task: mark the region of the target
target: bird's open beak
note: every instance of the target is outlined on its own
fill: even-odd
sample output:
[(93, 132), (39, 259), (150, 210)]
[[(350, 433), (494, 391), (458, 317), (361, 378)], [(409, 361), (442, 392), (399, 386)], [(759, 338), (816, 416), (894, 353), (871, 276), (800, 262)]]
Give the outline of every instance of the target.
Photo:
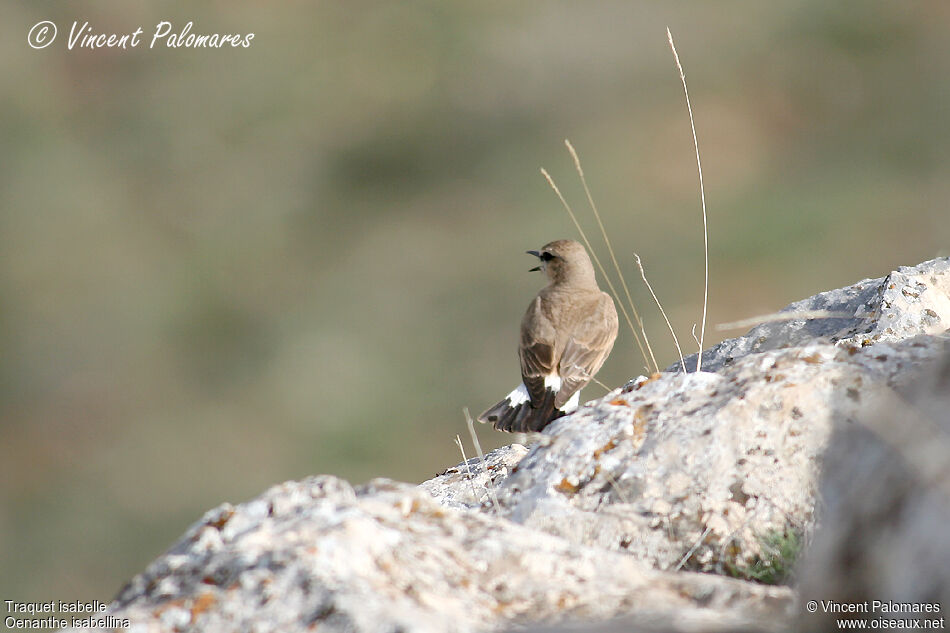
[[(540, 260), (540, 251), (530, 250), (525, 252), (528, 254), (539, 258)], [(529, 270), (529, 272), (533, 272), (542, 270), (540, 265), (536, 267)]]

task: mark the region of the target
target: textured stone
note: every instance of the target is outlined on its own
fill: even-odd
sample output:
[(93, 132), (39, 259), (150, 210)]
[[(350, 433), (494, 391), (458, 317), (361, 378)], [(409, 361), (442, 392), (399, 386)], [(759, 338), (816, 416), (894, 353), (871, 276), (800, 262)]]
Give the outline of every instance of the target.
[(819, 344), (762, 353), (737, 361), (717, 373), (667, 374), (630, 391), (618, 391), (555, 424), (550, 433), (553, 441), (534, 447), (511, 476), (497, 485), (496, 494), (505, 517), (584, 544), (627, 552), (661, 569), (689, 568), (717, 572), (745, 567), (768, 554), (761, 547), (772, 537), (789, 532), (804, 536), (810, 533), (822, 455), (834, 426), (853, 422), (869, 394), (888, 392), (906, 376), (903, 370), (933, 360), (946, 345), (930, 336), (865, 348)]
[(492, 502), (492, 492), (497, 485), (508, 477), (512, 470), (524, 457), (529, 452), (525, 446), (517, 443), (501, 447), (485, 455), (484, 460), (474, 458), (448, 469), (440, 475), (420, 484), (420, 488), (432, 495), (441, 505), (458, 509), (479, 507)]
[(570, 618), (601, 619), (633, 611), (675, 610), (678, 619), (732, 627), (787, 614), (792, 594), (787, 588), (757, 586), (730, 579), (698, 574), (671, 574), (650, 569), (628, 556), (576, 545), (558, 537), (537, 532), (493, 515), (446, 509), (418, 487), (381, 479), (355, 489), (339, 479), (323, 476), (273, 487), (256, 500), (236, 506), (225, 504), (207, 513), (175, 546), (131, 581), (111, 606), (108, 614), (130, 619), (133, 631), (346, 631), (408, 631), (431, 632), (492, 630), (512, 623)]
[[(897, 397), (881, 393), (867, 402), (859, 423), (838, 428), (825, 455), (825, 470), (821, 488), (822, 522), (803, 566), (800, 591), (803, 601), (816, 600), (820, 606), (815, 614), (807, 615), (801, 626), (808, 630), (835, 630), (835, 620), (844, 617), (863, 619), (870, 630), (883, 628), (881, 620), (914, 620), (904, 628), (937, 628), (922, 621), (946, 618), (950, 603), (950, 413), (950, 352), (937, 363), (923, 365), (909, 375), (914, 380), (901, 388)], [(940, 605), (939, 611), (930, 613), (906, 613), (872, 608), (874, 602)], [(872, 605), (868, 611), (851, 614), (831, 613), (820, 605), (831, 602)]]
[(636, 380), (552, 423), (530, 448), (515, 443), (451, 468), (418, 487), (380, 479), (358, 487), (327, 475), (283, 484), (242, 505), (225, 504), (207, 513), (167, 552), (127, 584), (105, 615), (131, 619), (133, 631), (330, 631), (371, 632), (486, 631), (531, 625), (536, 630), (767, 631), (828, 629), (828, 620), (798, 622), (793, 590), (722, 577), (792, 562), (777, 559), (775, 540), (792, 535), (806, 543), (821, 520), (802, 592), (814, 599), (948, 599), (950, 485), (947, 366), (950, 313), (950, 260), (940, 259), (798, 302), (787, 311), (822, 310), (851, 315), (842, 318), (769, 322), (705, 352), (702, 373), (669, 372)]
[[(738, 574), (773, 555), (770, 544), (786, 535), (806, 540), (815, 524), (815, 501), (823, 454), (834, 428), (854, 422), (869, 400), (904, 389), (919, 369), (943, 354), (947, 340), (931, 334), (950, 322), (950, 259), (940, 259), (792, 304), (785, 311), (825, 310), (858, 314), (854, 319), (821, 319), (816, 322), (782, 321), (760, 325), (747, 335), (717, 346), (720, 352), (704, 359), (704, 366), (716, 372), (687, 373), (668, 372), (650, 379), (632, 382), (551, 425), (516, 467), (508, 454), (505, 468), (514, 474), (492, 478), (501, 513), (514, 521), (582, 544), (626, 552), (660, 569), (686, 569)], [(469, 460), (477, 481), (485, 481), (477, 460)], [(457, 484), (441, 480), (441, 499)], [(470, 506), (486, 507), (487, 494)], [(724, 356), (724, 349), (743, 357)]]
[[(755, 327), (743, 336), (726, 340), (703, 352), (702, 368), (707, 371), (714, 371), (750, 354), (820, 342), (832, 343), (851, 343), (863, 346), (884, 341), (896, 341), (922, 334), (938, 334), (950, 328), (950, 258), (937, 258), (912, 267), (902, 267), (883, 278), (862, 280), (848, 287), (827, 291), (791, 304), (781, 311), (790, 314), (823, 311), (848, 315), (841, 318), (801, 319), (768, 322)], [(685, 358), (689, 371), (696, 366), (696, 354)], [(681, 365), (677, 362), (666, 371), (681, 371)]]

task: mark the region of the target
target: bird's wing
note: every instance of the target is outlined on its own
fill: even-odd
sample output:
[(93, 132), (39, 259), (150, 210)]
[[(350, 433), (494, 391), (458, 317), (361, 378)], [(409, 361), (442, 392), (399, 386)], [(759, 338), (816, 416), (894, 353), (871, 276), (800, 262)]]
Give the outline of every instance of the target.
[(584, 387), (602, 366), (612, 348), (618, 332), (618, 319), (613, 300), (605, 293), (601, 293), (600, 297), (586, 314), (579, 319), (571, 330), (560, 359), (558, 371), (562, 381), (554, 403), (556, 408), (560, 409), (580, 389)]
[(523, 381), (534, 407), (539, 406), (544, 400), (545, 378), (555, 372), (557, 365), (555, 357), (555, 331), (553, 325), (542, 309), (541, 297), (537, 296), (531, 303), (522, 321), (519, 351)]

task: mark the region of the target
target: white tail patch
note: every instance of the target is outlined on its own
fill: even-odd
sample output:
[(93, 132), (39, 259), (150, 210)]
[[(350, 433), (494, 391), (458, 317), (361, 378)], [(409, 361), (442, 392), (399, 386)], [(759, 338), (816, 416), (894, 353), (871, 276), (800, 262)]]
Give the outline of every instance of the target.
[[(522, 382), (519, 386), (506, 396), (509, 406), (513, 408), (530, 400), (530, 396), (525, 386)], [(562, 382), (560, 376), (554, 374), (545, 377), (545, 388), (556, 393), (560, 389)], [(578, 408), (580, 392), (576, 391), (572, 396), (560, 409), (562, 412), (569, 413), (574, 411)]]
[(576, 391), (560, 410), (566, 413), (570, 413), (574, 411), (578, 408), (579, 404), (579, 399), (580, 391)]
[(506, 398), (509, 402), (511, 406), (516, 406), (526, 402), (530, 399), (527, 389), (522, 382), (518, 387), (506, 396)]
[[(562, 384), (562, 380), (560, 376), (556, 374), (552, 374), (545, 377), (545, 381), (544, 382), (546, 389), (556, 393), (560, 391)], [(576, 410), (579, 405), (579, 397), (580, 393), (578, 389), (571, 397), (559, 410), (565, 413), (570, 413)]]

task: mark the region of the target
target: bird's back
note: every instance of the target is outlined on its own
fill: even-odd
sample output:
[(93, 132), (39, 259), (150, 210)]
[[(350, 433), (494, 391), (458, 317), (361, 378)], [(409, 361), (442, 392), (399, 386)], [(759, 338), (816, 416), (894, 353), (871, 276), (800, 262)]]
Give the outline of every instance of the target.
[(492, 423), (496, 429), (516, 432), (539, 431), (551, 421), (576, 409), (580, 391), (600, 368), (612, 348), (618, 330), (618, 318), (612, 298), (599, 289), (589, 257), (581, 245), (571, 240), (557, 240), (546, 245), (539, 251), (528, 251), (541, 259), (541, 266), (533, 270), (544, 270), (550, 282), (530, 303), (521, 323), (519, 346), (522, 383), (503, 400), (480, 415), (479, 421)]

